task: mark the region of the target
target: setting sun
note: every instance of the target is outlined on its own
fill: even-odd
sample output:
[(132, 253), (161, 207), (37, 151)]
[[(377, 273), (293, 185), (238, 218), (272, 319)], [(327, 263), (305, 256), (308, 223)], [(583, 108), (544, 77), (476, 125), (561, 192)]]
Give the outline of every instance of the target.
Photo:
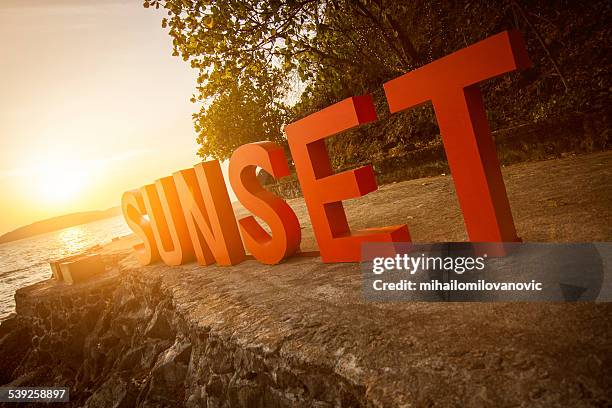
[(74, 198), (84, 187), (89, 176), (88, 172), (75, 163), (71, 164), (61, 164), (48, 164), (39, 170), (39, 187), (41, 194), (41, 198), (48, 201), (59, 202), (66, 201)]

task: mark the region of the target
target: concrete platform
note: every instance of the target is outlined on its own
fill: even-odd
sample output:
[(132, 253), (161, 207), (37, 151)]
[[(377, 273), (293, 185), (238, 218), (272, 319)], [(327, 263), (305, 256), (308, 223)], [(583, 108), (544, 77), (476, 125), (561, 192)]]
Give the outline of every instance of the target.
[[(31, 335), (24, 359), (14, 363), (10, 379), (14, 385), (71, 384), (71, 406), (304, 407), (568, 407), (612, 406), (612, 303), (367, 303), (362, 296), (358, 264), (322, 264), (319, 258), (293, 258), (278, 266), (269, 266), (250, 260), (234, 267), (187, 265), (179, 267), (139, 266), (130, 247), (137, 242), (132, 236), (105, 245), (99, 252), (104, 262), (115, 268), (79, 285), (67, 285), (51, 280), (17, 291), (17, 320)], [(612, 152), (575, 158), (514, 166), (504, 171), (519, 233), (526, 241), (577, 241), (610, 240)], [(387, 186), (364, 198), (346, 203), (346, 208), (354, 228), (408, 222), (416, 242), (461, 240), (464, 232), (449, 176), (408, 181)], [(315, 249), (302, 200), (290, 201), (303, 224), (304, 250)]]

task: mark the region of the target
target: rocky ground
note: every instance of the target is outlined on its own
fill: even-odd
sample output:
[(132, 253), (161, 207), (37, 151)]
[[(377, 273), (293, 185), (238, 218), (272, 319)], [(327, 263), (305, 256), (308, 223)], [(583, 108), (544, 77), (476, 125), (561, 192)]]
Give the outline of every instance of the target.
[[(16, 385), (61, 385), (71, 387), (71, 406), (105, 407), (110, 406), (302, 407), (515, 406), (604, 406), (612, 404), (612, 308), (611, 304), (407, 303), (364, 303), (359, 272), (357, 264), (322, 264), (318, 258), (297, 257), (273, 268), (250, 260), (231, 268), (188, 265), (171, 269), (162, 265), (140, 268), (131, 253), (132, 237), (105, 246), (102, 252), (108, 273), (85, 284), (66, 286), (48, 280), (21, 290), (16, 294), (17, 314), (0, 326), (0, 382)], [(503, 170), (520, 237), (527, 241), (612, 241), (612, 152), (515, 166)], [(449, 176), (441, 176), (387, 185), (366, 197), (348, 202), (345, 208), (355, 228), (407, 223), (416, 242), (465, 240), (465, 233)], [(290, 201), (303, 224), (303, 250), (315, 248), (302, 200)]]

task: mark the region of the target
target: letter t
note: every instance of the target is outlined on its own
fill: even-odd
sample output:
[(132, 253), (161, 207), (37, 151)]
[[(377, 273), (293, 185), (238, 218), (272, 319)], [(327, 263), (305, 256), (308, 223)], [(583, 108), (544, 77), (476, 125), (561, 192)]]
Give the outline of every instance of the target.
[(469, 240), (475, 242), (513, 242), (518, 241), (511, 211), (478, 83), (485, 80), (514, 70), (528, 68), (530, 64), (523, 40), (519, 32), (514, 30), (500, 33), (440, 59), (388, 82), (384, 86), (391, 113), (399, 111), (432, 101), (468, 234)]

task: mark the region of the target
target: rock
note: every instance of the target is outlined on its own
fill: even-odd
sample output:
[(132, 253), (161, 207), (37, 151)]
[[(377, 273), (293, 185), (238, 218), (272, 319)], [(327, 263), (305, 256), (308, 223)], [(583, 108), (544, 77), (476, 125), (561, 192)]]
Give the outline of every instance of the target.
[(135, 348), (129, 350), (120, 358), (119, 362), (116, 366), (119, 371), (130, 371), (134, 369), (134, 367), (141, 367), (143, 364), (143, 351), (146, 347), (144, 344)]
[(155, 312), (144, 333), (145, 336), (154, 338), (167, 339), (173, 339), (175, 336), (175, 331), (170, 325), (168, 321), (167, 315), (163, 307), (158, 307)]
[(177, 388), (182, 387), (187, 372), (189, 357), (191, 350), (191, 344), (186, 342), (181, 342), (177, 341), (174, 345), (161, 354), (151, 372), (153, 394), (160, 394), (176, 393)]
[(201, 391), (199, 387), (187, 398), (185, 405), (186, 408), (198, 408), (204, 406), (205, 406), (205, 400), (202, 399), (201, 395)]
[(116, 375), (113, 375), (97, 389), (85, 403), (85, 407), (90, 408), (105, 408), (109, 407), (116, 408), (130, 408), (135, 406), (136, 399), (138, 395), (137, 388), (130, 382)]
[(0, 385), (5, 384), (11, 381), (13, 373), (27, 353), (31, 344), (32, 335), (30, 329), (26, 326), (16, 317), (12, 317), (1, 323), (0, 330), (0, 349), (1, 353), (0, 364)]

